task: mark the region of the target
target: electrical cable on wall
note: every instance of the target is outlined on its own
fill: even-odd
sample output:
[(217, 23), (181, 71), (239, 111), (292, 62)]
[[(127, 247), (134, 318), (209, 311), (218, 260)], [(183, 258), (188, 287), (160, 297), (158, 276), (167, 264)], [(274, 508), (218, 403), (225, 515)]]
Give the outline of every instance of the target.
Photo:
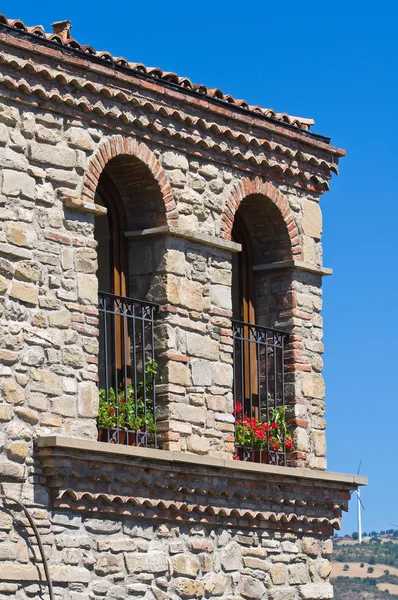
[[(24, 512), (34, 532), (38, 544), (47, 581), (48, 588), (49, 592), (50, 600), (55, 600), (52, 583), (47, 560), (41, 538), (37, 527), (30, 513), (24, 504), (17, 499), (13, 497), (9, 496), (4, 493), (4, 490), (1, 485), (0, 492), (0, 498), (4, 501), (12, 502), (18, 505)], [(3, 508), (8, 510), (8, 509), (3, 503)]]

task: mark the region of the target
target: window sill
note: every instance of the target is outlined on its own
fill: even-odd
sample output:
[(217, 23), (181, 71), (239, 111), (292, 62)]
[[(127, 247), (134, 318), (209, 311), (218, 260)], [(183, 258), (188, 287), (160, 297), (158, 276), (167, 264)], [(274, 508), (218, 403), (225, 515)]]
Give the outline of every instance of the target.
[(222, 469), (226, 476), (245, 473), (261, 474), (272, 476), (281, 476), (285, 478), (294, 478), (294, 480), (308, 480), (313, 482), (334, 483), (346, 485), (353, 489), (367, 484), (369, 480), (365, 476), (346, 474), (335, 472), (326, 472), (309, 469), (280, 466), (214, 458), (210, 456), (198, 456), (194, 454), (180, 453), (148, 448), (113, 444), (63, 436), (55, 435), (39, 437), (36, 443), (37, 449), (42, 450), (52, 448), (57, 449), (74, 450), (85, 453), (94, 453), (99, 457), (128, 457), (170, 463), (190, 465), (207, 468)]

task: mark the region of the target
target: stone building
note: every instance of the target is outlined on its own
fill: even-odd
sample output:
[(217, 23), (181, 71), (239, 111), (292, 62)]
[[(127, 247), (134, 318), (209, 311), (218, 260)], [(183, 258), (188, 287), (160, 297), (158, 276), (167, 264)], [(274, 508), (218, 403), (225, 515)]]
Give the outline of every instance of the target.
[[(293, 600), (322, 600), (333, 596), (329, 580), (332, 537), (353, 490), (366, 483), (366, 478), (326, 472), (321, 294), (321, 279), (332, 271), (322, 266), (320, 199), (344, 152), (330, 145), (329, 139), (311, 132), (312, 121), (253, 106), (187, 79), (82, 46), (72, 38), (69, 21), (53, 23), (53, 33), (0, 16), (0, 478), (3, 503), (0, 508), (0, 598), (112, 599), (137, 598), (167, 600), (199, 598)], [(235, 427), (251, 418), (264, 433), (235, 445)], [(25, 513), (11, 498), (21, 501), (35, 522), (38, 539)], [(38, 540), (42, 542), (51, 578), (48, 584)]]

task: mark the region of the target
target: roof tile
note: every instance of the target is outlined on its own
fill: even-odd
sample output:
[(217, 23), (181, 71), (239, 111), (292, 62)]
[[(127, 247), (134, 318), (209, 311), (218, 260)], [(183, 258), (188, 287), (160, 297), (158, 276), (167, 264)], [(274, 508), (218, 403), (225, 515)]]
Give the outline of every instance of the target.
[(40, 38), (44, 37), (50, 40), (107, 61), (130, 69), (135, 72), (144, 73), (156, 79), (173, 83), (187, 89), (191, 89), (206, 96), (226, 102), (233, 105), (295, 127), (302, 130), (308, 130), (315, 122), (311, 119), (293, 116), (286, 113), (279, 113), (270, 108), (265, 108), (255, 105), (250, 105), (244, 100), (236, 99), (229, 94), (225, 94), (218, 88), (209, 88), (202, 84), (196, 84), (186, 77), (180, 77), (176, 73), (164, 71), (157, 67), (147, 67), (141, 63), (129, 62), (123, 57), (115, 57), (107, 51), (100, 51), (86, 45), (82, 45), (71, 37), (70, 31), (72, 27), (71, 22), (67, 20), (59, 21), (52, 24), (53, 28), (53, 33), (46, 33), (43, 27), (39, 25), (28, 27), (19, 19), (9, 19), (5, 16), (0, 14), (0, 23), (28, 33), (36, 35)]

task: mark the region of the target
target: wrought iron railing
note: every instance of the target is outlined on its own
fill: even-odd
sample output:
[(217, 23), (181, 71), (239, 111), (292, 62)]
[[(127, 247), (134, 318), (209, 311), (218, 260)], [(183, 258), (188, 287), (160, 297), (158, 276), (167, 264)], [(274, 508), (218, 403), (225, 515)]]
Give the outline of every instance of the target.
[(98, 421), (99, 440), (114, 443), (151, 447), (157, 447), (156, 424), (156, 393), (155, 384), (157, 369), (154, 344), (154, 321), (158, 306), (152, 303), (106, 293), (99, 292), (99, 391), (100, 401)]
[(238, 321), (232, 321), (233, 330), (234, 400), (234, 407), (236, 434), (236, 458), (247, 461), (286, 465), (286, 452), (291, 446), (290, 436), (287, 431), (285, 416), (285, 347), (289, 336), (287, 332)]

